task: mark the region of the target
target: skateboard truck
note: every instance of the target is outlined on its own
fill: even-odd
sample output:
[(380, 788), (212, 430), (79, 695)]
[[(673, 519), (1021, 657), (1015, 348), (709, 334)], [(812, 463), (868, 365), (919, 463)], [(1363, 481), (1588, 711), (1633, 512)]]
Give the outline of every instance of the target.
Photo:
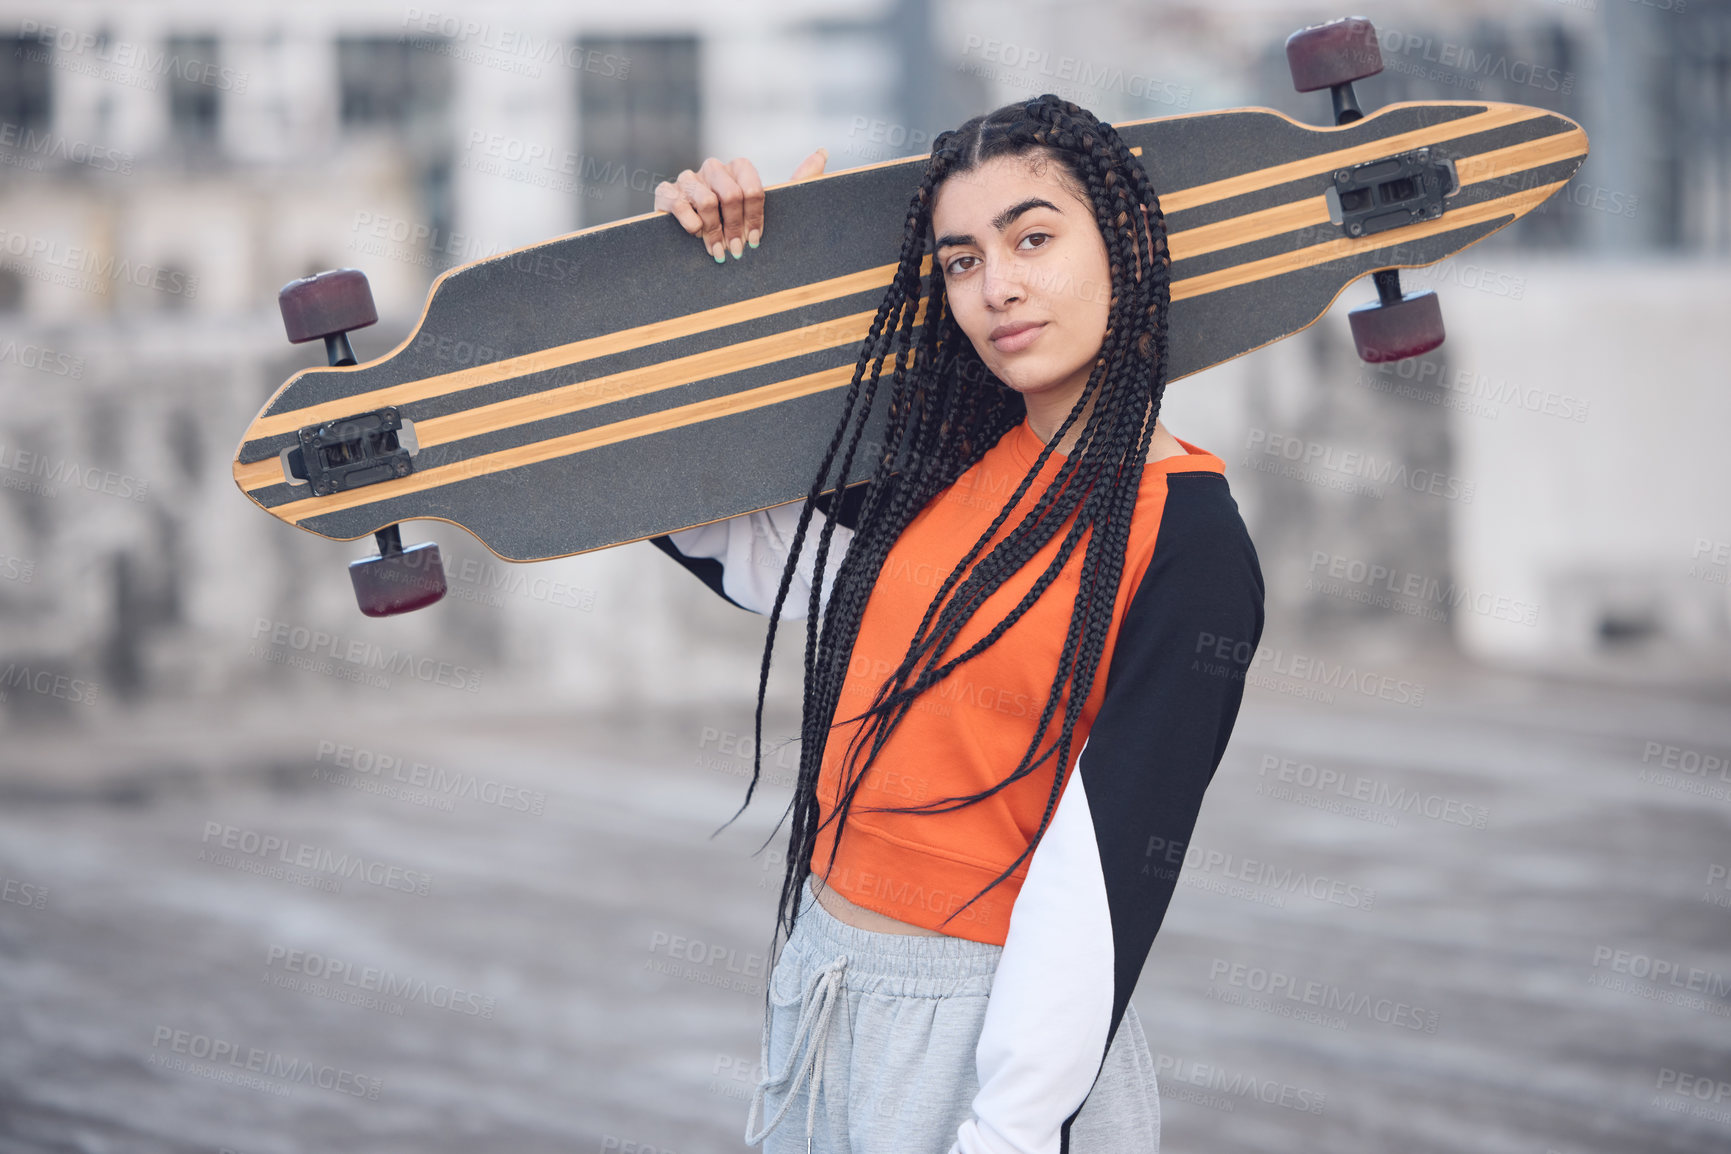
[[(316, 495), (323, 496), (408, 475), (413, 469), (411, 457), (416, 448), (412, 427), (392, 405), (300, 429), (296, 444), (281, 454), (286, 478), (311, 485)], [(330, 366), (351, 366), (357, 363), (347, 332), (376, 323), (378, 316), (364, 272), (346, 267), (291, 281), (279, 291), (279, 305), (291, 344), (323, 338)], [(442, 598), (447, 588), (438, 546), (431, 541), (404, 549), (397, 524), (391, 524), (374, 532), (380, 554), (352, 562), (348, 570), (362, 613), (375, 618), (417, 610)]]
[(394, 405), (382, 409), (304, 427), (298, 431), (298, 447), (285, 450), (289, 468), (311, 486), (315, 495), (323, 496), (409, 475), (413, 471), (412, 452), (415, 445), (411, 427), (407, 427)]
[[(1459, 189), (1452, 163), (1423, 149), (1337, 171), (1326, 195), (1331, 220), (1350, 236), (1359, 237), (1441, 216), (1444, 198)], [(1295, 88), (1301, 92), (1329, 89), (1337, 127), (1364, 117), (1352, 83), (1383, 71), (1381, 48), (1371, 22), (1358, 16), (1295, 31), (1284, 45)], [(1371, 363), (1399, 360), (1438, 348), (1445, 338), (1439, 302), (1434, 292), (1402, 293), (1398, 268), (1373, 273), (1379, 301), (1348, 311), (1349, 323), (1360, 358)]]
[(1359, 237), (1440, 217), (1445, 208), (1444, 200), (1459, 189), (1459, 179), (1452, 159), (1434, 156), (1429, 147), (1336, 170), (1331, 187), (1324, 194), (1331, 221), (1350, 236)]

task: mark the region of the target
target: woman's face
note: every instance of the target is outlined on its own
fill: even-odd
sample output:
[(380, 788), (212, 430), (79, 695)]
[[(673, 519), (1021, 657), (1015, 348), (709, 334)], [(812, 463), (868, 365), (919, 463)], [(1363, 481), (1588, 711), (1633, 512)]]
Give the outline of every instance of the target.
[(938, 189), (932, 215), (937, 265), (941, 268), (951, 311), (984, 363), (997, 377), (1044, 412), (1066, 413), (1085, 385), (1104, 338), (1110, 299), (1110, 272), (1105, 245), (1090, 207), (1058, 179), (1060, 163), (1045, 157), (998, 157), (971, 171), (950, 176)]

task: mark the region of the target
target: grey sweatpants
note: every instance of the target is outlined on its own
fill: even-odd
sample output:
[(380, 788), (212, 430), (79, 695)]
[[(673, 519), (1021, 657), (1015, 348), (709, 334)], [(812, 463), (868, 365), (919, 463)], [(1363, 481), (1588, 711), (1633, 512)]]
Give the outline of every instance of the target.
[[(769, 1014), (763, 1034), (763, 1075), (748, 1116), (745, 1141), (773, 1154), (947, 1154), (979, 1088), (974, 1056), (1001, 947), (959, 938), (882, 933), (846, 925), (818, 905), (807, 882), (798, 922), (769, 979)], [(1130, 1006), (1114, 1037), (1098, 1079), (1071, 1129), (1070, 1154), (1158, 1154), (1159, 1100), (1154, 1064), (1134, 1006)]]

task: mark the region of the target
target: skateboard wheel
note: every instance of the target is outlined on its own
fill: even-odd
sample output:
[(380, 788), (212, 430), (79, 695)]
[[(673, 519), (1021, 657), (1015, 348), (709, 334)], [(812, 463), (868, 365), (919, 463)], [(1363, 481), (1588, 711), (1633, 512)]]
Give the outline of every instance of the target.
[(289, 342), (299, 343), (344, 333), (377, 323), (378, 317), (366, 275), (358, 269), (344, 268), (324, 272), (289, 282), (279, 292), (279, 305)]
[(425, 542), (408, 548), (350, 562), (349, 573), (361, 611), (369, 617), (385, 617), (414, 611), (441, 600), (447, 588), (440, 552), (435, 542)]
[(1285, 49), (1295, 88), (1300, 92), (1329, 89), (1380, 73), (1384, 67), (1380, 47), (1374, 28), (1369, 20), (1359, 17), (1351, 17), (1299, 30), (1287, 38)]
[(1377, 302), (1351, 310), (1347, 316), (1360, 358), (1368, 364), (1400, 360), (1430, 351), (1443, 343), (1445, 336), (1439, 300), (1433, 291), (1422, 291), (1405, 295), (1392, 302)]

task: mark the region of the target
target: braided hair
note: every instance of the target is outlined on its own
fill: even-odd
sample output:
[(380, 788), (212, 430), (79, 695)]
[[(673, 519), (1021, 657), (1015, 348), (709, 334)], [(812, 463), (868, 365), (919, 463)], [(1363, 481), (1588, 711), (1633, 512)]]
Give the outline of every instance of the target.
[[(893, 357), (884, 435), (848, 551), (836, 571), (826, 612), (820, 613), (825, 570), (836, 521), (833, 503), (824, 509), (807, 614), (801, 752), (776, 929), (792, 934), (821, 821), (817, 785), (832, 724), (860, 721), (843, 760), (828, 871), (865, 772), (919, 695), (998, 640), (1048, 587), (1086, 537), (1077, 599), (1032, 744), (1004, 779), (982, 792), (905, 807), (871, 807), (884, 812), (946, 812), (976, 803), (1050, 763), (1051, 787), (1038, 829), (1022, 855), (956, 914), (1012, 875), (1038, 844), (1057, 806), (1079, 716), (1094, 683), (1117, 595), (1136, 497), (1165, 385), (1170, 268), (1163, 215), (1145, 169), (1112, 128), (1073, 103), (1047, 94), (978, 116), (936, 138), (920, 185), (909, 204), (898, 265), (861, 349), (840, 418), (798, 521), (767, 627), (756, 709), (754, 771), (741, 812), (760, 776), (764, 703), (777, 624), (820, 496), (850, 475), (888, 358)], [(989, 371), (948, 308), (942, 271), (935, 259), (922, 295), (921, 272), (930, 245), (933, 202), (944, 181), (1000, 157), (1056, 163), (1055, 177), (1091, 207), (1107, 251), (1112, 288), (1104, 337), (1085, 386), (1065, 420), (992, 522), (938, 589), (899, 665), (889, 673), (866, 712), (846, 720), (834, 717), (867, 600), (890, 548), (913, 518), (1027, 416), (1023, 398)], [(980, 605), (1063, 529), (1057, 554), (1017, 605), (981, 639), (953, 657), (941, 658)], [(987, 548), (1044, 467), (1053, 449), (1081, 419), (1079, 440), (1035, 505), (999, 543)], [(1056, 743), (1039, 748), (1061, 703), (1063, 715)]]

